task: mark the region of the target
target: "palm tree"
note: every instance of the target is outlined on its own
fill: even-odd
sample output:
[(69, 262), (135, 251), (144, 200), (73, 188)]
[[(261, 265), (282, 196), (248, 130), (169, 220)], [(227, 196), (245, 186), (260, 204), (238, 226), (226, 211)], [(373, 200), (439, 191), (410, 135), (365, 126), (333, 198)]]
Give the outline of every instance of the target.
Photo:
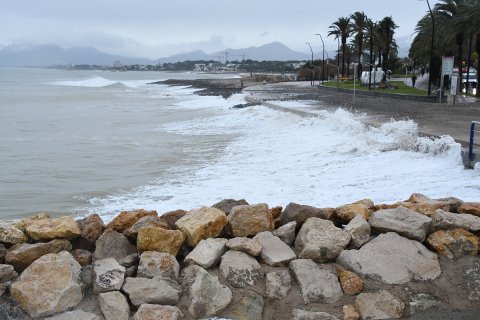
[(350, 26), (351, 31), (355, 34), (354, 40), (355, 50), (358, 55), (359, 59), (359, 65), (358, 80), (361, 76), (362, 67), (362, 63), (361, 58), (363, 54), (363, 47), (365, 40), (367, 28), (367, 22), (368, 20), (364, 12), (356, 12), (349, 17), (353, 20)]
[(328, 34), (328, 36), (332, 36), (331, 35), (335, 36), (335, 39), (341, 39), (342, 49), (342, 76), (345, 76), (345, 55), (347, 38), (350, 36), (351, 31), (350, 22), (350, 18), (348, 17), (342, 17), (335, 21), (329, 28), (331, 29)]
[(383, 63), (382, 67), (385, 72), (387, 72), (389, 66), (388, 65), (389, 56), (393, 46), (396, 46), (393, 36), (396, 28), (398, 27), (393, 21), (392, 17), (386, 17), (380, 21), (378, 25), (380, 36), (383, 43), (382, 57)]

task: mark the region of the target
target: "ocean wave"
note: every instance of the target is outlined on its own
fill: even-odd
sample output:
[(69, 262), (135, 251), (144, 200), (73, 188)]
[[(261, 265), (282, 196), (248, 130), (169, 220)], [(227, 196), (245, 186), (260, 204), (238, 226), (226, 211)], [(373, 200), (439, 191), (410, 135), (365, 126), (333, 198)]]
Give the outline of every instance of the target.
[(80, 80), (74, 80), (56, 81), (51, 84), (62, 86), (77, 87), (100, 88), (104, 87), (127, 88), (137, 88), (142, 85), (146, 84), (149, 81), (145, 80), (135, 81), (136, 80), (128, 81), (111, 80), (101, 77), (93, 77), (88, 79)]

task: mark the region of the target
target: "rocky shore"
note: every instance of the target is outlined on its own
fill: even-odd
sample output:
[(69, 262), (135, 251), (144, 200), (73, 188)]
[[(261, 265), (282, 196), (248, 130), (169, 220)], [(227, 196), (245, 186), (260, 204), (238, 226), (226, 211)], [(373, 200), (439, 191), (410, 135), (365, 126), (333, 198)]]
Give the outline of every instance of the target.
[(122, 212), (106, 225), (98, 215), (91, 215), (80, 220), (70, 217), (52, 218), (47, 214), (40, 214), (0, 228), (0, 319), (202, 319), (216, 317), (238, 319), (478, 319), (480, 312), (480, 259), (478, 255), (480, 228), (480, 202), (467, 202), (454, 198), (432, 199), (420, 194), (413, 194), (408, 200), (390, 204), (376, 204), (367, 199), (335, 208), (321, 208), (292, 203), (284, 207), (272, 207), (264, 203), (249, 204), (244, 200), (226, 199), (209, 207), (169, 212), (160, 215), (155, 211), (138, 210)]

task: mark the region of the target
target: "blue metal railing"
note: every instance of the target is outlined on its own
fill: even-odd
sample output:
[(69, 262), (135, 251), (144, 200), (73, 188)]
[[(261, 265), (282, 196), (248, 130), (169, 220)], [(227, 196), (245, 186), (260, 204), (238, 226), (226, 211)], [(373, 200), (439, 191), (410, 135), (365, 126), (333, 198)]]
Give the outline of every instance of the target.
[(480, 146), (480, 145), (475, 143), (475, 133), (480, 133), (480, 131), (479, 130), (475, 130), (476, 124), (480, 124), (480, 122), (476, 121), (472, 121), (470, 129), (470, 134), (469, 151), (468, 155), (469, 159), (469, 161), (473, 161), (474, 157), (474, 152), (473, 154), (474, 148), (479, 148)]

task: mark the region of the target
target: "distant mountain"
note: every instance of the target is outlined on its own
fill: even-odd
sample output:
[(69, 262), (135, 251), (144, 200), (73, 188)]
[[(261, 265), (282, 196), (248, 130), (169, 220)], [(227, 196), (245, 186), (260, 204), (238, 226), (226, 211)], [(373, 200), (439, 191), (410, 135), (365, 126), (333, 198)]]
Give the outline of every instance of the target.
[(252, 47), (241, 49), (228, 49), (211, 54), (207, 54), (200, 50), (185, 53), (177, 54), (167, 57), (158, 59), (160, 63), (172, 63), (189, 60), (193, 61), (198, 60), (212, 60), (225, 62), (226, 52), (228, 53), (228, 61), (240, 61), (244, 59), (249, 59), (261, 61), (276, 61), (299, 60), (308, 60), (311, 56), (304, 53), (294, 51), (283, 44), (279, 42), (274, 42), (272, 43), (266, 44), (259, 47)]
[(133, 58), (103, 53), (94, 48), (90, 47), (65, 48), (55, 45), (8, 45), (0, 48), (0, 66), (41, 66), (64, 65), (74, 64), (75, 65), (83, 64), (96, 65), (113, 65), (114, 61), (119, 61), (123, 64), (156, 64), (156, 61), (140, 58)]

